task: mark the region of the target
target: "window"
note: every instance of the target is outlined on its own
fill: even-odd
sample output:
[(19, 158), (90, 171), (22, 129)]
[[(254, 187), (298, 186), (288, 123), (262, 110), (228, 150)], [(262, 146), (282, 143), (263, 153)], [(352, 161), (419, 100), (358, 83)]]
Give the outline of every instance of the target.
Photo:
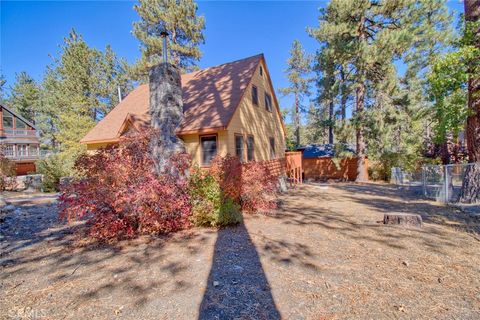
[(26, 129), (26, 124), (22, 121), (17, 118), (16, 121), (16, 128), (19, 129)]
[(3, 127), (6, 128), (13, 128), (13, 115), (4, 109), (3, 114)]
[(17, 145), (17, 155), (20, 157), (26, 157), (28, 154), (28, 145), (20, 144), (21, 145)]
[(265, 93), (265, 106), (267, 110), (271, 112), (272, 110), (272, 103), (271, 96), (267, 93)]
[(6, 157), (13, 157), (15, 155), (14, 150), (14, 146), (12, 145), (3, 145), (2, 147), (1, 145), (1, 150)]
[(252, 136), (248, 136), (247, 139), (247, 161), (253, 161), (254, 159), (254, 137)]
[(259, 68), (260, 77), (261, 76), (263, 76), (263, 69), (261, 65)]
[(253, 104), (258, 106), (258, 91), (256, 86), (252, 86), (252, 102)]
[(276, 155), (275, 148), (275, 139), (271, 137), (269, 140), (270, 142), (270, 155), (271, 159), (275, 159)]
[(244, 139), (243, 135), (237, 134), (235, 136), (235, 140), (236, 156), (241, 160), (239, 161), (244, 162)]
[(36, 145), (29, 145), (29, 149), (28, 151), (30, 156), (37, 156), (38, 154), (38, 146)]
[(199, 139), (201, 139), (202, 161), (202, 165), (206, 166), (210, 165), (211, 160), (217, 155), (217, 137), (213, 135), (209, 136), (203, 136)]

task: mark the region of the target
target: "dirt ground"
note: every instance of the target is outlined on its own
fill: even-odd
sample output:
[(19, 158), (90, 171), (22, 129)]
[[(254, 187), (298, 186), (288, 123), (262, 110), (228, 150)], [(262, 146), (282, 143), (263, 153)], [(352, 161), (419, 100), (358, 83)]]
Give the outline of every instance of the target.
[[(247, 216), (244, 225), (220, 230), (210, 229), (194, 229), (161, 238), (145, 237), (113, 246), (80, 246), (72, 233), (72, 228), (56, 221), (56, 205), (49, 197), (17, 201), (18, 209), (2, 219), (1, 227), (0, 319), (312, 319), (480, 319), (480, 220), (463, 214), (455, 209), (417, 199), (393, 186), (373, 184), (362, 185), (350, 184), (302, 185), (282, 196), (284, 206), (271, 216)], [(420, 213), (425, 221), (423, 228), (405, 228), (380, 224), (384, 213), (394, 211)], [(12, 194), (4, 196), (10, 201)]]

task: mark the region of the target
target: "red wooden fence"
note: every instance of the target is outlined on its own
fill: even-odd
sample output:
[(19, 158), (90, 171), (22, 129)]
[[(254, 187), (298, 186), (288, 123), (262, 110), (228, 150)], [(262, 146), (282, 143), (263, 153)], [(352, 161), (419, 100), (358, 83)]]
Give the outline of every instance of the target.
[(300, 151), (290, 151), (285, 153), (286, 167), (286, 171), (287, 175), (291, 180), (294, 184), (301, 183), (302, 183), (302, 152)]

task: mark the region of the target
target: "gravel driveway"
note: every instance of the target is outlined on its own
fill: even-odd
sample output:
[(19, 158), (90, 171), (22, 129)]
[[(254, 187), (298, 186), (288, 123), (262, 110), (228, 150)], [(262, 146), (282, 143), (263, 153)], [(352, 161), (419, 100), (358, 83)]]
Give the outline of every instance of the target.
[[(18, 209), (4, 217), (0, 227), (1, 236), (0, 319), (324, 319), (480, 319), (480, 238), (475, 232), (480, 231), (480, 221), (465, 216), (451, 208), (413, 198), (389, 185), (369, 184), (364, 185), (348, 184), (312, 185), (301, 186), (283, 195), (283, 207), (271, 216), (247, 216), (244, 225), (225, 229), (194, 229), (161, 238), (145, 237), (111, 246), (85, 245), (72, 232), (73, 228), (57, 222), (55, 203), (44, 199), (18, 202)], [(404, 228), (380, 224), (383, 213), (393, 211), (420, 213), (426, 222), (422, 228)]]

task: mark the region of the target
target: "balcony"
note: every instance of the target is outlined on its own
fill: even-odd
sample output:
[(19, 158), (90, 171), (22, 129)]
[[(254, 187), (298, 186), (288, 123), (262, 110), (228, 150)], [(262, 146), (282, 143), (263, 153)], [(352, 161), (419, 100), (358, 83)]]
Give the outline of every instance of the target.
[(36, 160), (44, 158), (55, 153), (54, 151), (50, 150), (39, 150), (38, 145), (5, 145), (2, 147), (4, 155), (9, 159), (16, 161)]
[(36, 130), (16, 129), (4, 129), (0, 130), (0, 138), (26, 138), (24, 137), (36, 138), (38, 137), (37, 132)]

